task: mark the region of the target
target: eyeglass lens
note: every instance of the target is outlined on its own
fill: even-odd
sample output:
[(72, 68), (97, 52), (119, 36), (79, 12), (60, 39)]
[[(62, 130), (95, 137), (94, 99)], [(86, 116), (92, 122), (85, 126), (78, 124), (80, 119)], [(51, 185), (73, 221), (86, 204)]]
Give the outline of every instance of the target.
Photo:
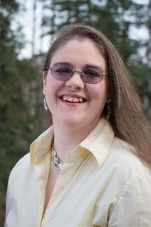
[(103, 72), (101, 70), (93, 68), (89, 68), (85, 69), (81, 72), (74, 70), (68, 66), (60, 64), (55, 64), (51, 69), (52, 72), (52, 76), (59, 80), (66, 81), (70, 79), (74, 74), (75, 72), (79, 72), (82, 80), (87, 83), (97, 83), (101, 81), (103, 77)]

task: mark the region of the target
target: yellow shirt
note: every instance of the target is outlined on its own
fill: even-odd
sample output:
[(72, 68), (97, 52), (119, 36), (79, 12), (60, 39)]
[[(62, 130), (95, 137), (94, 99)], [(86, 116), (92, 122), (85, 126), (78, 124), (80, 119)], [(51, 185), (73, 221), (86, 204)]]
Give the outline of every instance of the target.
[(119, 139), (114, 137), (114, 134), (109, 124), (105, 119), (101, 119), (97, 126), (79, 146), (74, 150), (68, 156), (59, 175), (54, 189), (44, 216), (42, 216), (45, 196), (45, 191), (48, 175), (51, 156), (50, 153), (50, 147), (53, 135), (53, 127), (44, 132), (36, 141), (32, 143), (30, 152), (18, 162), (12, 171), (9, 179), (7, 199), (7, 206), (5, 227), (97, 227), (151, 227), (151, 173), (130, 150), (129, 145)]

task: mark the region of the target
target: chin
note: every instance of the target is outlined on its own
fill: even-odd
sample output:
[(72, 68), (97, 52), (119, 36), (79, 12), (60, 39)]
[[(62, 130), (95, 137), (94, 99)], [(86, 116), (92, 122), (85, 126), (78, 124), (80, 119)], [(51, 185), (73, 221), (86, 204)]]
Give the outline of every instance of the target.
[(67, 117), (61, 120), (63, 124), (65, 124), (67, 126), (77, 126), (84, 122), (84, 119), (80, 119), (76, 117), (72, 116), (71, 117)]
[(81, 122), (80, 121), (72, 120), (66, 120), (62, 122), (67, 126), (78, 126)]

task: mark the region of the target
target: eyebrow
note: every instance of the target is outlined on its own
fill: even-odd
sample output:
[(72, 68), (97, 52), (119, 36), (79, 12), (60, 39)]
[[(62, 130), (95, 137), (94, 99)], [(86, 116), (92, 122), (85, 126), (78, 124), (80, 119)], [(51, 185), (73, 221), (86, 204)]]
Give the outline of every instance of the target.
[[(104, 72), (104, 71), (101, 67), (94, 64), (88, 64), (84, 65), (82, 70), (89, 68), (96, 69), (100, 70)], [(53, 65), (60, 64), (71, 67), (72, 68), (74, 68), (72, 64), (68, 62), (58, 62)]]

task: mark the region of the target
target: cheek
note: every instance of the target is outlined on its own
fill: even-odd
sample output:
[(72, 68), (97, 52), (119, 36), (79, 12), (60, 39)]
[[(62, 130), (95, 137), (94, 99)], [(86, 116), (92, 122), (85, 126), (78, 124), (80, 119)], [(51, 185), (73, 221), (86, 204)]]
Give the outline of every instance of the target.
[(53, 91), (54, 89), (55, 91), (55, 87), (57, 86), (56, 80), (55, 82), (54, 79), (50, 76), (52, 75), (47, 75), (47, 79), (45, 85), (46, 92), (50, 92), (49, 93)]
[(64, 82), (62, 81), (56, 80), (56, 79), (52, 77), (48, 77), (46, 83), (45, 87), (47, 99), (52, 99), (56, 97), (57, 97), (57, 96), (59, 93), (61, 89), (64, 85)]
[(91, 97), (95, 100), (99, 102), (97, 103), (102, 103), (103, 105), (104, 101), (106, 104), (108, 94), (107, 89), (108, 91), (106, 83), (102, 83), (101, 86), (98, 86), (93, 89), (93, 91), (92, 89), (90, 93)]

